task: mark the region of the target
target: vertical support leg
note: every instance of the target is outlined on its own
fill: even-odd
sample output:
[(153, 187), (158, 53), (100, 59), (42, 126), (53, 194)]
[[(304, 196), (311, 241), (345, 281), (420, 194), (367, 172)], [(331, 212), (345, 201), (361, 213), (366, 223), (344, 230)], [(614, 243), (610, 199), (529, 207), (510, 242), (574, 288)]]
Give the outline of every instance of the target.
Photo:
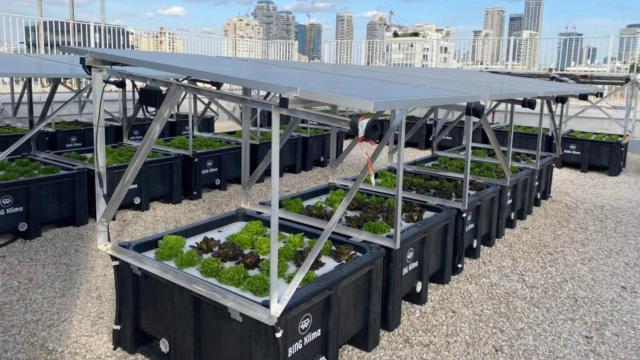
[(396, 191), (395, 198), (396, 202), (395, 211), (395, 216), (394, 239), (396, 248), (400, 247), (401, 234), (403, 193), (404, 158), (406, 121), (406, 109), (396, 111), (392, 111), (391, 118), (398, 122), (397, 158), (396, 169)]
[[(250, 134), (251, 108), (248, 106), (243, 106), (241, 110), (242, 142), (241, 156), (242, 160), (241, 169), (241, 180), (242, 202), (242, 206), (248, 206), (250, 201), (250, 190), (248, 185), (250, 176)], [(242, 91), (243, 96), (251, 96), (251, 89), (247, 88), (243, 88)]]
[(125, 85), (123, 89), (121, 89), (120, 98), (120, 112), (121, 122), (124, 122), (127, 117), (127, 95), (126, 82), (125, 80)]
[[(278, 249), (279, 233), (279, 184), (280, 178), (278, 175), (280, 167), (280, 110), (276, 105), (272, 109), (272, 125), (271, 154), (271, 208), (270, 221), (271, 249)], [(270, 253), (270, 311), (273, 316), (278, 316), (281, 310), (277, 308), (278, 302), (278, 296), (276, 282), (277, 282), (278, 260), (278, 251), (272, 250)]]
[(631, 116), (632, 105), (634, 89), (634, 86), (632, 82), (628, 82), (630, 83), (625, 84), (625, 111), (624, 126), (623, 133), (625, 137), (629, 135), (629, 124)]
[(33, 79), (31, 78), (26, 78), (25, 81), (27, 96), (28, 118), (28, 122), (30, 130), (34, 127), (35, 115), (34, 115), (33, 92)]
[(463, 189), (462, 199), (464, 209), (468, 208), (469, 196), (470, 171), (471, 163), (472, 141), (473, 123), (473, 119), (468, 113), (465, 117), (465, 121), (463, 141), (465, 148), (464, 170)]
[(543, 129), (544, 109), (544, 105), (543, 100), (540, 100), (541, 102), (539, 119), (538, 124), (537, 144), (536, 149), (536, 169), (540, 168), (541, 153)]
[(107, 178), (106, 161), (105, 140), (103, 102), (103, 94), (104, 88), (103, 84), (104, 76), (104, 70), (96, 67), (92, 68), (93, 118), (93, 125), (95, 137), (94, 152), (95, 182), (96, 219), (98, 220), (96, 224), (96, 238), (99, 246), (107, 244), (109, 240), (108, 231), (108, 220), (100, 220), (106, 207), (107, 189)]
[[(188, 142), (188, 148), (190, 153), (194, 152), (193, 151), (193, 135), (194, 131), (193, 124), (194, 123), (193, 118), (194, 115), (193, 108), (195, 100), (195, 95), (190, 93), (185, 95), (187, 96), (188, 108), (188, 135), (189, 133)], [(176, 112), (175, 119), (177, 123), (179, 113)]]
[(16, 108), (15, 93), (15, 89), (14, 78), (12, 77), (10, 78), (9, 79), (10, 92), (11, 106), (11, 113), (14, 114), (14, 118), (15, 116)]
[[(508, 138), (507, 159), (507, 163), (509, 168), (511, 167), (512, 159), (513, 144), (514, 132), (514, 121), (515, 105), (513, 104), (507, 104), (505, 105), (510, 106), (509, 111), (509, 118), (508, 122), (509, 128)], [(506, 112), (505, 110), (505, 114), (506, 116)]]
[(330, 149), (329, 153), (330, 155), (329, 166), (330, 176), (330, 181), (335, 181), (336, 179), (337, 166), (336, 165), (337, 143), (337, 129), (335, 126), (331, 126), (330, 131)]

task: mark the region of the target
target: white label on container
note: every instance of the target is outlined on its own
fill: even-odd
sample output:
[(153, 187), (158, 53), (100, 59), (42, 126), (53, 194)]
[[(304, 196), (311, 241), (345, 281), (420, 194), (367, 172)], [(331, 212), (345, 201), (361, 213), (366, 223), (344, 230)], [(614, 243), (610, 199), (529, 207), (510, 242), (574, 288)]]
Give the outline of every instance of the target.
[(313, 323), (313, 319), (311, 314), (307, 313), (301, 317), (298, 326), (298, 332), (303, 338), (297, 341), (288, 347), (288, 356), (289, 358), (309, 344), (320, 337), (322, 334), (322, 330), (321, 328), (311, 331), (311, 328)]

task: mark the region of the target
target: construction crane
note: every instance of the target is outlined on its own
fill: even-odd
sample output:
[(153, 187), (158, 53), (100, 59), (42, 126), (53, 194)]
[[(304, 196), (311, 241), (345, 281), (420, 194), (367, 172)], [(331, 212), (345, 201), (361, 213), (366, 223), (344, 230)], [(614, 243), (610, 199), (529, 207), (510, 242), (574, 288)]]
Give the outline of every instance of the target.
[(385, 31), (388, 32), (392, 32), (394, 27), (399, 30), (402, 31), (408, 31), (408, 27), (404, 25), (400, 24), (394, 24), (392, 20), (394, 13), (391, 9), (388, 14), (387, 20), (385, 24)]

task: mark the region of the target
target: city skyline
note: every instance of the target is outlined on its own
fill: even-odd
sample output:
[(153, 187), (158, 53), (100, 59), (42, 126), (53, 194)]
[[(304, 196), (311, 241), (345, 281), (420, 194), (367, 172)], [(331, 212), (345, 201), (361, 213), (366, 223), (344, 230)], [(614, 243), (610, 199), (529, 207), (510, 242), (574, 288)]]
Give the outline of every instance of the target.
[[(397, 2), (385, 1), (293, 1), (274, 1), (278, 9), (292, 12), (299, 22), (306, 23), (306, 13), (310, 14), (313, 21), (322, 24), (325, 38), (335, 38), (335, 14), (343, 10), (353, 13), (354, 39), (359, 40), (366, 38), (367, 23), (376, 12), (385, 16), (390, 9), (394, 11), (394, 23), (410, 26), (420, 23), (431, 23), (455, 28), (458, 38), (472, 38), (472, 30), (482, 28), (484, 9), (492, 7), (505, 7), (507, 16), (514, 13), (522, 13), (525, 7), (525, 1), (502, 0), (482, 1), (465, 1), (461, 0), (401, 1)], [(198, 1), (190, 0), (174, 0), (157, 6), (155, 2), (143, 1), (149, 11), (141, 12), (139, 2), (134, 3), (116, 0), (107, 3), (106, 22), (156, 29), (162, 26), (175, 31), (187, 30), (194, 31), (205, 31), (221, 35), (225, 19), (241, 15), (251, 15), (256, 2), (243, 0)], [(595, 0), (573, 1), (547, 1), (544, 6), (542, 36), (556, 36), (567, 27), (576, 28), (586, 36), (617, 34), (618, 30), (628, 24), (640, 22), (640, 4), (615, 0)], [(76, 16), (78, 20), (98, 20), (98, 0), (93, 0), (76, 1)], [(0, 4), (20, 14), (36, 15), (36, 2), (23, 0), (12, 1), (0, 0)], [(66, 1), (45, 2), (44, 16), (52, 18), (67, 18)], [(469, 11), (450, 11), (455, 8), (465, 8)], [(415, 11), (423, 8), (430, 11)]]

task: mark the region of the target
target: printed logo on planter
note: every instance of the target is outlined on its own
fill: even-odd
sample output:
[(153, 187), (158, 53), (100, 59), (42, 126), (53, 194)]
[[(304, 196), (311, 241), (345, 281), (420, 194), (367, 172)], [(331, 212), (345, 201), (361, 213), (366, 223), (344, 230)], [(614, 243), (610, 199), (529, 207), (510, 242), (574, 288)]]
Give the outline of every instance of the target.
[(76, 143), (78, 139), (76, 136), (72, 136), (69, 138), (70, 142), (75, 143)]
[(577, 150), (577, 145), (575, 144), (570, 144), (569, 147), (570, 150)]
[(418, 267), (419, 263), (419, 261), (413, 261), (415, 255), (415, 251), (414, 248), (409, 248), (406, 253), (405, 258), (407, 264), (402, 270), (402, 274), (403, 276), (407, 274), (411, 271)]
[(311, 314), (307, 313), (301, 319), (299, 323), (298, 328), (299, 334), (304, 336), (310, 329), (312, 324), (312, 318)]
[(409, 248), (406, 255), (406, 262), (410, 264), (413, 259), (414, 254), (414, 250), (413, 248)]
[(0, 206), (4, 208), (10, 207), (13, 203), (14, 200), (12, 196), (10, 195), (6, 195), (1, 198), (0, 199)]
[(208, 161), (207, 159), (206, 166), (208, 168), (209, 168), (213, 167), (214, 163), (215, 162), (211, 159), (209, 159)]

